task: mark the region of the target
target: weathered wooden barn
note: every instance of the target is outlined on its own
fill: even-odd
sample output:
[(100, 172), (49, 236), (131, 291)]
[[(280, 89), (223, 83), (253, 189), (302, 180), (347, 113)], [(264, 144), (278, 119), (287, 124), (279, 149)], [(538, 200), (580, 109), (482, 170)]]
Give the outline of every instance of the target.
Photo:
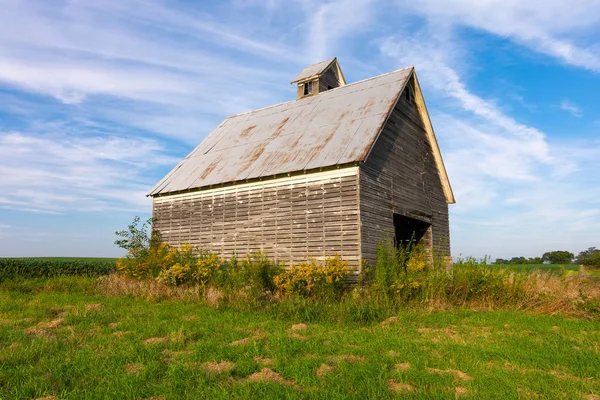
[(190, 243), (227, 257), (260, 250), (272, 257), (289, 264), (305, 261), (309, 256), (318, 259), (337, 253), (357, 267), (363, 259), (374, 263), (378, 242), (387, 237), (399, 242), (417, 240), (437, 254), (450, 257), (448, 206), (454, 198), (414, 68), (406, 68), (347, 85), (337, 59), (333, 58), (306, 68), (291, 82), (297, 85), (297, 100), (228, 117), (151, 190), (155, 227), (168, 244)]

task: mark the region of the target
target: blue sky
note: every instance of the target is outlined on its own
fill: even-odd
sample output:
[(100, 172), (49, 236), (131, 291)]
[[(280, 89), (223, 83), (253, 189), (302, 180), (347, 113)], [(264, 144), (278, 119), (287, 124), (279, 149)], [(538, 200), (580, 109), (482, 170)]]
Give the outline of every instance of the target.
[(450, 208), (452, 255), (505, 257), (540, 255), (547, 250), (565, 249), (575, 253), (600, 243), (600, 1), (435, 0), (405, 1), (334, 0), (330, 1), (296, 0), (167, 1), (109, 0), (34, 1), (0, 0), (0, 187), (0, 256), (118, 256), (122, 252), (113, 245), (115, 231), (125, 228), (135, 215), (150, 217), (152, 203), (144, 194), (228, 115), (291, 100), (296, 95), (289, 81), (306, 65), (337, 55), (348, 83), (411, 65), (415, 65), (457, 200)]

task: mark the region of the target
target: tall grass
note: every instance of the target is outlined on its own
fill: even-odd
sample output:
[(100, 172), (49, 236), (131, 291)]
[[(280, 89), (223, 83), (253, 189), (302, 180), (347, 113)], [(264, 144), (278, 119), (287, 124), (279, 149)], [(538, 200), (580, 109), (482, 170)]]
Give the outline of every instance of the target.
[(369, 323), (382, 320), (404, 309), (435, 310), (457, 308), (484, 310), (523, 310), (534, 313), (555, 314), (593, 318), (600, 316), (600, 286), (586, 274), (574, 274), (562, 276), (542, 271), (529, 272), (489, 268), (479, 260), (468, 259), (447, 269), (443, 258), (433, 258), (419, 246), (396, 246), (390, 242), (382, 242), (379, 246), (377, 264), (356, 285), (340, 285), (340, 280), (334, 281), (333, 276), (348, 267), (338, 257), (325, 264), (306, 264), (302, 267), (286, 271), (260, 253), (238, 260), (222, 261), (203, 284), (186, 283), (174, 285), (160, 279), (129, 277), (120, 272), (98, 279), (98, 288), (102, 294), (110, 296), (127, 295), (157, 301), (169, 299), (192, 302), (203, 302), (214, 307), (267, 311), (278, 317), (298, 319), (308, 322), (333, 321), (348, 323)]

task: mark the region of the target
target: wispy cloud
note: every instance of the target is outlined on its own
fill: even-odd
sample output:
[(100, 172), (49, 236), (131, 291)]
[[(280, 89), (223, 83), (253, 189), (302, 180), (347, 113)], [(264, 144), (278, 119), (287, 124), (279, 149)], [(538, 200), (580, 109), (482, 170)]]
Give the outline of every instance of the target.
[(458, 0), (448, 0), (441, 3), (437, 0), (424, 0), (419, 2), (400, 0), (401, 8), (425, 16), (430, 20), (432, 25), (449, 26), (447, 25), (466, 26), (492, 33), (501, 37), (506, 37), (530, 49), (556, 58), (565, 63), (594, 71), (600, 72), (600, 58), (598, 44), (586, 39), (586, 34), (597, 30), (600, 25), (600, 1), (576, 0), (567, 2), (560, 0), (550, 0), (542, 2), (513, 0), (482, 0), (478, 1)]
[[(595, 139), (566, 143), (557, 142), (548, 129), (506, 107), (506, 97), (496, 97), (473, 84), (473, 52), (465, 36), (473, 32), (484, 33), (525, 51), (535, 63), (568, 65), (600, 73), (600, 55), (596, 36), (600, 21), (600, 2), (587, 0), (532, 2), (513, 0), (436, 0), (384, 2), (380, 0), (284, 0), (168, 3), (160, 0), (28, 1), (1, 0), (0, 26), (4, 27), (0, 40), (0, 180), (3, 187), (0, 204), (9, 217), (17, 210), (67, 215), (76, 209), (103, 215), (108, 210), (150, 210), (144, 193), (193, 146), (198, 143), (227, 115), (293, 99), (295, 90), (286, 83), (309, 63), (338, 55), (349, 80), (368, 77), (407, 65), (415, 65), (426, 96), (432, 116), (458, 202), (452, 209), (453, 247), (478, 255), (504, 247), (525, 246), (536, 232), (543, 241), (595, 245), (589, 226), (600, 225), (598, 183), (592, 179), (599, 166)], [(578, 117), (587, 104), (576, 105), (561, 95), (547, 101)], [(513, 100), (532, 108), (542, 109), (523, 88)], [(2, 218), (3, 224), (17, 225), (11, 218)], [(551, 235), (553, 225), (565, 228)], [(474, 240), (472, 227), (479, 227)], [(507, 85), (517, 85), (505, 77)]]
[(29, 134), (17, 132), (0, 133), (0, 173), (2, 177), (3, 193), (0, 197), (0, 208), (22, 210), (47, 213), (61, 213), (84, 210), (105, 211), (111, 209), (120, 209), (139, 210), (148, 206), (148, 202), (144, 197), (144, 193), (152, 183), (144, 174), (161, 166), (174, 163), (175, 159), (164, 154), (164, 148), (153, 140), (117, 137), (88, 137), (62, 138), (56, 135)]
[[(444, 159), (449, 172), (458, 203), (452, 206), (454, 227), (476, 225), (484, 243), (472, 236), (472, 229), (457, 229), (453, 235), (455, 249), (469, 248), (480, 255), (493, 253), (497, 256), (507, 256), (506, 247), (528, 255), (544, 250), (524, 241), (523, 235), (515, 233), (520, 228), (530, 236), (537, 234), (544, 238), (544, 246), (552, 246), (547, 242), (554, 239), (558, 245), (573, 249), (579, 246), (578, 239), (590, 243), (599, 238), (590, 237), (587, 223), (600, 223), (599, 190), (587, 187), (584, 182), (600, 164), (587, 142), (565, 148), (565, 144), (551, 142), (546, 134), (535, 127), (524, 124), (508, 114), (494, 101), (473, 93), (461, 76), (462, 63), (456, 55), (464, 52), (457, 37), (451, 32), (433, 34), (425, 27), (417, 36), (403, 35), (388, 37), (379, 42), (379, 49), (397, 65), (414, 64), (419, 78), (426, 92), (435, 94), (451, 112), (434, 111), (435, 128), (444, 149)], [(566, 230), (548, 235), (548, 231), (559, 224)], [(574, 172), (581, 174), (575, 179)]]
[(560, 109), (561, 109), (570, 113), (574, 116), (577, 117), (582, 117), (583, 113), (580, 107), (571, 102), (570, 100), (565, 98), (561, 101), (560, 105)]

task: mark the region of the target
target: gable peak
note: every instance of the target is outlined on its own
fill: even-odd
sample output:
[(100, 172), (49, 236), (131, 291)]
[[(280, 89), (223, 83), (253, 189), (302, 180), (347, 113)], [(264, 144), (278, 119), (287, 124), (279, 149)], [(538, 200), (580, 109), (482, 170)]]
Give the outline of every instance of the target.
[(291, 84), (297, 84), (298, 89), (297, 94), (297, 99), (316, 95), (321, 92), (346, 85), (345, 79), (336, 57), (305, 67), (292, 81)]

